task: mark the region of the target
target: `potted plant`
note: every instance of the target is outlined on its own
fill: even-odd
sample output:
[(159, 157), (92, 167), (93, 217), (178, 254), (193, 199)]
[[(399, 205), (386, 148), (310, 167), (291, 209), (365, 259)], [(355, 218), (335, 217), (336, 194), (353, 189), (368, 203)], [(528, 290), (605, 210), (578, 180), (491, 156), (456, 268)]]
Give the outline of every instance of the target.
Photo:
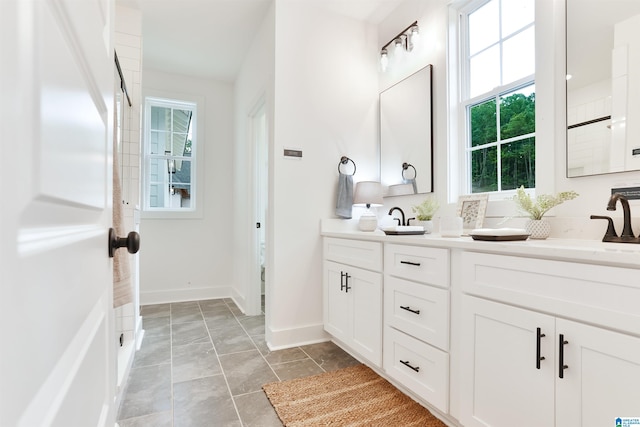
[(433, 228), (433, 224), (432, 220), (433, 216), (439, 207), (438, 201), (433, 197), (429, 197), (419, 204), (411, 207), (412, 211), (416, 214), (417, 225), (422, 225), (424, 229), (426, 234), (432, 233)]
[(574, 191), (567, 191), (558, 193), (554, 195), (543, 194), (533, 198), (525, 191), (522, 185), (513, 198), (519, 210), (528, 215), (530, 220), (526, 225), (526, 229), (532, 239), (546, 239), (550, 233), (550, 224), (542, 218), (550, 209), (572, 199), (576, 198), (579, 194)]

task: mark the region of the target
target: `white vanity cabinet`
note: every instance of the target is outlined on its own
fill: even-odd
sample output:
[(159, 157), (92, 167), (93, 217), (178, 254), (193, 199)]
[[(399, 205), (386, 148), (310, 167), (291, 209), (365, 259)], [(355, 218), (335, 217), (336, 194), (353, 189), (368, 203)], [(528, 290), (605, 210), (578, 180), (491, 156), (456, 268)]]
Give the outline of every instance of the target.
[(327, 332), (376, 367), (382, 367), (382, 243), (334, 238), (324, 238), (323, 283), (323, 307), (324, 327)]
[(444, 413), (448, 412), (449, 389), (449, 251), (445, 249), (386, 243), (384, 249), (384, 352), (383, 363), (386, 374)]
[(462, 279), (460, 381), (460, 420), (463, 426), (598, 426), (614, 425), (617, 417), (640, 417), (640, 403), (640, 283), (637, 270), (624, 268), (471, 252), (464, 252), (461, 257)]

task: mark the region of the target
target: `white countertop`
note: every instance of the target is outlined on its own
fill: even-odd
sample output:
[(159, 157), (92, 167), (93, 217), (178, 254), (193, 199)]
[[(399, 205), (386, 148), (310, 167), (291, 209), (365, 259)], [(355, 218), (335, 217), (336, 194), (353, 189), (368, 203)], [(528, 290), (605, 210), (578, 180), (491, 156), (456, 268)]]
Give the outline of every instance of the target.
[(437, 247), (467, 250), (508, 255), (524, 256), (540, 258), (626, 267), (640, 269), (640, 244), (616, 243), (605, 243), (598, 240), (549, 238), (545, 240), (503, 241), (477, 241), (468, 236), (454, 238), (442, 237), (438, 233), (421, 235), (387, 235), (382, 231), (365, 232), (357, 230), (357, 222), (352, 220), (326, 219), (321, 221), (321, 235), (327, 237), (344, 238), (421, 246)]

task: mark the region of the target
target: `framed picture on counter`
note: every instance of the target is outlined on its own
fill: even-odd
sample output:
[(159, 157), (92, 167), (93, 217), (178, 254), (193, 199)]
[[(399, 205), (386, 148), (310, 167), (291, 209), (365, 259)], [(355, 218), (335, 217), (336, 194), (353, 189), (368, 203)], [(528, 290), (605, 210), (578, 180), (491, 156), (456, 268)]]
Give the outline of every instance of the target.
[(463, 233), (468, 235), (471, 230), (478, 228), (482, 228), (488, 201), (488, 194), (475, 194), (471, 195), (459, 196), (457, 207), (457, 216), (461, 217), (463, 221)]

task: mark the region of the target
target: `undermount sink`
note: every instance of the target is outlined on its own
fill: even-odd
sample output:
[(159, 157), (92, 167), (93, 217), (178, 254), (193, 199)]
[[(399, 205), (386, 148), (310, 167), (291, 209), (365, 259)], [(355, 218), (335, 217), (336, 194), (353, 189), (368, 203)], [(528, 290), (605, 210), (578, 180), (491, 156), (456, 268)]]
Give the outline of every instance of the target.
[(388, 227), (381, 228), (383, 232), (388, 235), (421, 235), (425, 233), (424, 227), (420, 226), (392, 226)]

